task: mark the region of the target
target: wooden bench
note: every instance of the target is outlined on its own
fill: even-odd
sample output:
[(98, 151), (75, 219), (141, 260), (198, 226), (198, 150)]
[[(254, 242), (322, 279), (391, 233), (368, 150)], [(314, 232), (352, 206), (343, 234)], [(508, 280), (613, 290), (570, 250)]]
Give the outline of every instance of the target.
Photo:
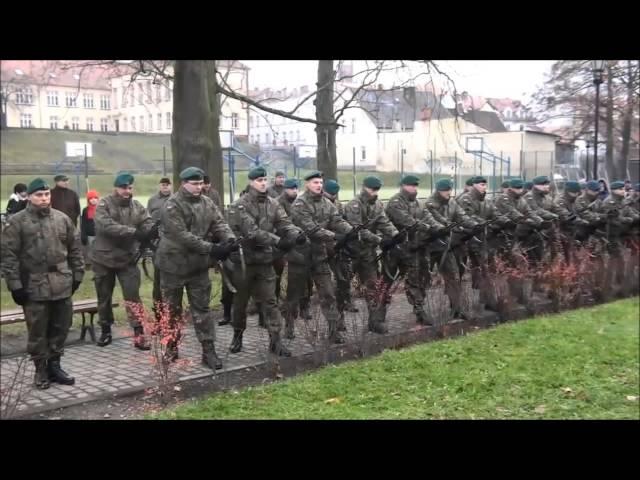
[[(98, 310), (97, 307), (97, 299), (88, 299), (86, 300), (73, 301), (73, 314), (81, 314), (82, 318), (82, 322), (80, 340), (85, 340), (87, 331), (89, 332), (92, 342), (96, 341), (94, 325), (94, 317)], [(23, 322), (25, 321), (24, 314), (22, 309), (15, 309), (2, 312), (0, 319), (0, 325), (5, 325)], [(116, 302), (112, 302), (112, 307), (116, 308), (119, 304)], [(87, 319), (86, 315), (89, 315), (89, 320), (87, 323)]]

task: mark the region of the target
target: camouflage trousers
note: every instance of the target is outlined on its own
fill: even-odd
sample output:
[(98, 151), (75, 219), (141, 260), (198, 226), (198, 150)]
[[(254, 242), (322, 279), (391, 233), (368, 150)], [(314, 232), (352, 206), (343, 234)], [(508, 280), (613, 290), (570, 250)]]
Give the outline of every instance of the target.
[(335, 279), (336, 287), (336, 301), (338, 310), (342, 312), (347, 304), (351, 303), (351, 285), (353, 274), (353, 262), (351, 258), (343, 254), (338, 254), (329, 259), (329, 265)]
[(256, 303), (265, 315), (267, 327), (270, 333), (280, 333), (282, 323), (280, 313), (277, 307), (277, 302), (275, 292), (276, 275), (272, 264), (247, 264), (245, 274), (239, 266), (234, 267), (233, 276), (233, 283), (238, 292), (233, 295), (233, 306), (232, 325), (235, 330), (246, 330), (247, 307), (250, 297), (253, 297)]
[(72, 323), (73, 305), (71, 297), (65, 299), (53, 301), (29, 301), (23, 308), (28, 331), (28, 337), (27, 350), (32, 360), (45, 360), (63, 355), (65, 341)]
[[(456, 312), (461, 312), (461, 284), (458, 267), (455, 256), (452, 252), (447, 252), (444, 262), (442, 259), (444, 252), (432, 252), (430, 257), (431, 263), (431, 269), (434, 265), (438, 265), (440, 275), (443, 276), (445, 293), (449, 297), (452, 309)], [(442, 267), (439, 266), (442, 261)]]
[(405, 293), (409, 304), (413, 306), (419, 306), (424, 305), (426, 289), (430, 282), (430, 272), (428, 255), (424, 249), (420, 249), (412, 252), (407, 250), (396, 251), (393, 255), (387, 255), (383, 261), (383, 272), (387, 278), (388, 274), (387, 271), (393, 275), (398, 268), (400, 275), (404, 277), (405, 287)]
[[(130, 265), (121, 269), (113, 269), (94, 262), (93, 267), (95, 288), (98, 299), (98, 309), (99, 323), (101, 327), (111, 326), (114, 322), (112, 302), (113, 291), (115, 287), (116, 277), (120, 284), (123, 297), (125, 302), (142, 303), (139, 294), (141, 279), (140, 271), (136, 265)], [(133, 328), (141, 326), (141, 323), (129, 306), (125, 303), (125, 307), (130, 325)]]
[(197, 338), (201, 343), (215, 341), (215, 322), (210, 307), (211, 292), (212, 288), (208, 269), (188, 276), (184, 276), (161, 272), (160, 279), (163, 300), (168, 304), (170, 315), (170, 326), (175, 328), (176, 324), (182, 316), (183, 312), (182, 306), (183, 292), (186, 289), (190, 312)]
[(287, 302), (288, 308), (295, 308), (295, 304), (299, 302), (308, 290), (308, 280), (310, 276), (320, 297), (321, 310), (329, 326), (330, 334), (336, 328), (339, 315), (336, 303), (335, 292), (335, 287), (332, 281), (332, 274), (328, 263), (324, 261), (315, 264), (307, 265), (302, 265), (289, 263), (288, 280), (288, 285), (293, 288), (287, 292)]

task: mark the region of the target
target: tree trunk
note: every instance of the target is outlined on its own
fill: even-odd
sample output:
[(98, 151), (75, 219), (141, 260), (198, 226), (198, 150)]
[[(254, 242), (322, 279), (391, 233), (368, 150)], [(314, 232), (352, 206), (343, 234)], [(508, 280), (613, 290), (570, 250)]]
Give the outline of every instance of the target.
[(607, 94), (606, 117), (606, 159), (605, 161), (606, 167), (610, 180), (615, 180), (619, 178), (619, 174), (617, 166), (614, 162), (614, 149), (613, 126), (614, 121), (613, 116), (613, 104), (615, 100), (614, 98), (613, 85), (613, 70), (611, 64), (608, 63), (606, 68), (607, 76)]
[[(329, 123), (334, 121), (334, 105), (333, 98), (334, 82), (333, 84), (334, 76), (333, 60), (320, 60), (318, 66), (318, 79), (317, 83), (318, 91), (315, 103), (316, 105), (316, 119), (318, 122)], [(336, 125), (326, 126), (317, 125), (316, 129), (317, 139), (317, 168), (324, 173), (325, 178), (337, 179), (336, 135)], [(320, 86), (326, 86), (321, 90)]]
[(634, 83), (634, 74), (631, 61), (627, 61), (627, 72), (628, 76), (627, 93), (627, 101), (623, 119), (622, 132), (622, 144), (620, 160), (618, 167), (621, 175), (619, 179), (627, 179), (627, 174), (630, 146), (631, 130), (634, 106), (634, 91), (633, 87)]
[(171, 136), (174, 179), (176, 185), (180, 184), (179, 173), (190, 165), (201, 168), (211, 177), (213, 186), (223, 195), (223, 180), (222, 160), (219, 136), (219, 125), (218, 104), (213, 62), (198, 60), (177, 60), (175, 64), (173, 98), (173, 127)]

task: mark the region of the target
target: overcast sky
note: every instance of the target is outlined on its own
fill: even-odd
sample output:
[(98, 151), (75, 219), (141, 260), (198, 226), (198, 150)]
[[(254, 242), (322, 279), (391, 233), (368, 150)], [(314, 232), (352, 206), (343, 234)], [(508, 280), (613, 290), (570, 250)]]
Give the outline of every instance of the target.
[[(459, 61), (437, 61), (438, 65), (456, 82), (456, 88), (460, 91), (467, 90), (470, 94), (491, 97), (505, 97), (524, 100), (544, 82), (544, 74), (549, 72), (554, 61), (527, 60), (499, 61), (494, 60), (480, 61)], [(292, 88), (307, 85), (311, 86), (315, 84), (317, 73), (317, 61), (305, 60), (285, 61), (249, 60), (240, 60), (251, 68), (249, 77), (250, 87)]]

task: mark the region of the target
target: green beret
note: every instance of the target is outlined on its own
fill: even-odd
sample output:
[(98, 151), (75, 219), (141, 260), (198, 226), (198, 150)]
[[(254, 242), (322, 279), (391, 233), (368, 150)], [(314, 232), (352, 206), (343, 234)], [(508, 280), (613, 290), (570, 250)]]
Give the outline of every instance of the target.
[(474, 182), (474, 179), (477, 177), (470, 177), (465, 183), (465, 185), (470, 186), (472, 186)]
[(576, 181), (567, 181), (565, 184), (565, 190), (568, 192), (579, 193), (581, 189), (580, 184)]
[(535, 185), (540, 185), (549, 184), (550, 182), (549, 178), (546, 176), (536, 176), (532, 181), (534, 186)]
[(191, 180), (204, 180), (204, 175), (205, 175), (203, 170), (197, 167), (187, 167), (180, 173), (179, 178), (184, 181)]
[(420, 181), (418, 177), (413, 175), (405, 175), (401, 180), (401, 185), (407, 185), (418, 186)]
[(334, 179), (329, 179), (324, 182), (323, 189), (325, 192), (331, 195), (337, 195), (340, 189), (340, 186), (337, 181), (333, 180)]
[(508, 181), (503, 181), (501, 185), (501, 188), (509, 188), (510, 184), (510, 182)]
[(381, 180), (377, 177), (373, 176), (369, 176), (363, 179), (363, 186), (374, 189), (379, 189), (381, 188), (383, 184)]
[(249, 179), (252, 180), (263, 177), (267, 177), (267, 173), (265, 168), (263, 167), (256, 167), (249, 171), (248, 176)]
[(308, 181), (315, 178), (323, 178), (323, 173), (319, 171), (312, 171), (311, 173), (307, 174), (304, 178), (305, 181)]
[(275, 172), (275, 177), (282, 176), (286, 176), (284, 172), (279, 170)]
[(477, 176), (472, 178), (472, 184), (484, 183), (488, 183), (486, 178), (482, 176)]
[(592, 180), (588, 182), (587, 181), (586, 188), (591, 191), (598, 192), (600, 191), (600, 185), (598, 181)]
[(131, 174), (124, 172), (118, 174), (115, 179), (114, 184), (115, 187), (122, 187), (132, 185), (134, 182), (134, 178)]
[(54, 182), (65, 181), (69, 180), (69, 177), (63, 174), (59, 174), (54, 177)]
[(524, 183), (522, 179), (517, 178), (515, 179), (511, 179), (509, 183), (509, 187), (512, 188), (522, 188), (524, 187)]
[(524, 182), (524, 188), (528, 190), (531, 190), (533, 186), (533, 182), (531, 181), (526, 181), (528, 182)]
[(436, 190), (439, 191), (448, 191), (452, 189), (453, 188), (453, 184), (451, 180), (447, 179), (440, 179), (436, 184)]
[(27, 194), (31, 194), (37, 191), (42, 190), (49, 190), (49, 186), (44, 180), (40, 178), (35, 178), (29, 185), (27, 189)]
[(296, 179), (286, 179), (284, 183), (284, 187), (285, 189), (292, 188), (298, 188), (298, 183)]
[(610, 190), (622, 189), (625, 185), (623, 181), (614, 181), (609, 185)]

